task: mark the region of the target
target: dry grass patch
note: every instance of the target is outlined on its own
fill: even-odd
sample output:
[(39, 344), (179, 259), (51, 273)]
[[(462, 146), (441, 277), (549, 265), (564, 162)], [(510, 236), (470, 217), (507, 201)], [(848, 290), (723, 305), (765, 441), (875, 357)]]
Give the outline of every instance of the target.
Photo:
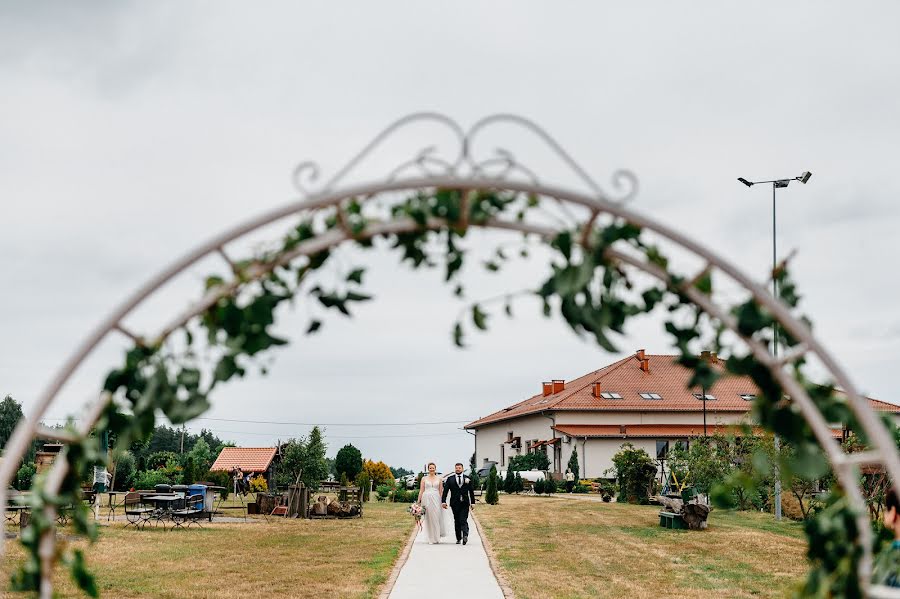
[(791, 522), (776, 523), (770, 515), (716, 510), (710, 516), (710, 528), (705, 531), (677, 531), (658, 527), (658, 507), (596, 502), (578, 498), (539, 498), (502, 495), (499, 506), (479, 505), (476, 514), (518, 599), (605, 597), (780, 597), (788, 593), (804, 577), (806, 544), (799, 524)]
[[(271, 595), (281, 597), (358, 598), (375, 597), (410, 534), (412, 522), (405, 512), (405, 504), (371, 503), (366, 505), (364, 518), (343, 520), (310, 520), (273, 518), (269, 523), (257, 517), (246, 523), (203, 523), (203, 529), (165, 531), (148, 527), (144, 532), (125, 528), (120, 523), (102, 527), (100, 539), (93, 545), (84, 543), (90, 568), (96, 573), (102, 596), (137, 598), (200, 598)], [(57, 586), (62, 597), (81, 597), (64, 571), (57, 574)], [(9, 542), (10, 560), (21, 559), (23, 549), (14, 542)], [(3, 574), (8, 581), (10, 568), (5, 564)]]

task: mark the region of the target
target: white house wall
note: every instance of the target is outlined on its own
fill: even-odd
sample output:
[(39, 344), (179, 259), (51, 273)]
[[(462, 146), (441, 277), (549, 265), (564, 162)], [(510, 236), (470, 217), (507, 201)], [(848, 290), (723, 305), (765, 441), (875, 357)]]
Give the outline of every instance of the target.
[[(611, 424), (616, 425), (639, 424), (703, 424), (703, 412), (652, 412), (630, 411), (604, 412), (596, 411), (559, 411), (554, 413), (557, 425), (572, 424)], [(707, 424), (712, 425), (727, 425), (740, 423), (747, 418), (747, 413), (731, 412), (717, 412), (707, 411)]]
[[(527, 441), (532, 440), (546, 440), (556, 436), (551, 427), (552, 422), (549, 418), (538, 415), (534, 415), (486, 425), (477, 429), (476, 440), (476, 462), (479, 468), (485, 463), (485, 459), (496, 462), (503, 468), (511, 456), (527, 452)], [(517, 451), (512, 449), (510, 444), (506, 443), (509, 433), (521, 439), (521, 448)], [(501, 463), (501, 444), (505, 447), (505, 460)]]

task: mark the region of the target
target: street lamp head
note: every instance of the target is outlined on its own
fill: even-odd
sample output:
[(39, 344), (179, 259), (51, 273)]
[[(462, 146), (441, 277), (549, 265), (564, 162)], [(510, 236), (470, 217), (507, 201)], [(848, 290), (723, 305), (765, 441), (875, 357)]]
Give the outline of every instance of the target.
[(755, 183), (749, 181), (742, 177), (739, 177), (738, 180), (739, 181), (749, 187), (753, 187), (751, 186)]
[(812, 173), (808, 171), (804, 171), (801, 176), (797, 178), (801, 183), (806, 184), (809, 180), (811, 177)]

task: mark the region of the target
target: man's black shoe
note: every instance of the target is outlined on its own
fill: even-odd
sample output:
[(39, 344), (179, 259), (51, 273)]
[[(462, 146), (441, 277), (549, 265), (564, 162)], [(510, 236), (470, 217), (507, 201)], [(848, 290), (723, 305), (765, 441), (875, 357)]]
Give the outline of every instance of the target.
[(467, 544), (468, 538), (467, 536), (464, 536), (462, 540), (462, 544), (465, 545)]
[(460, 544), (461, 541), (458, 539), (457, 538), (456, 544)]

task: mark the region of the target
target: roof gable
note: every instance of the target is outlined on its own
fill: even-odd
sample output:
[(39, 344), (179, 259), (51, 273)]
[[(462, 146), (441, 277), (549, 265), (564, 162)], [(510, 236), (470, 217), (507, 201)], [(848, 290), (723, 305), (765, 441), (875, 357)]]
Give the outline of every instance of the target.
[(265, 472), (269, 467), (276, 454), (276, 448), (254, 448), (224, 447), (209, 470), (213, 471), (230, 471), (236, 467), (241, 468), (245, 472)]

